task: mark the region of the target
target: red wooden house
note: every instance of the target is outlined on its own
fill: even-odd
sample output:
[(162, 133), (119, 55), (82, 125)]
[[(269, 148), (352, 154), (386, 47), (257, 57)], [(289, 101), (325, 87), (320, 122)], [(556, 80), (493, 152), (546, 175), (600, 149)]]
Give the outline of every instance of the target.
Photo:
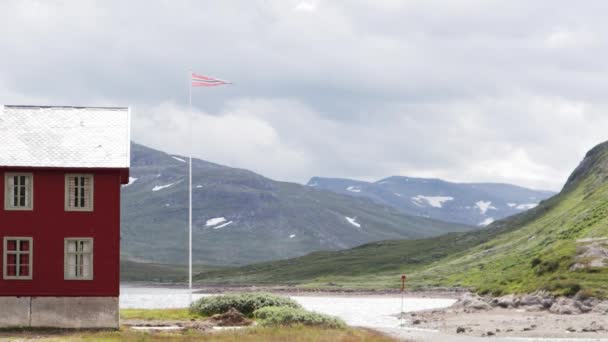
[(0, 326), (69, 327), (118, 327), (119, 268), (120, 248), (120, 187), (128, 182), (130, 159), (130, 110), (126, 108), (3, 106), (0, 110), (0, 194), (0, 248), (2, 256), (2, 276), (0, 280)]

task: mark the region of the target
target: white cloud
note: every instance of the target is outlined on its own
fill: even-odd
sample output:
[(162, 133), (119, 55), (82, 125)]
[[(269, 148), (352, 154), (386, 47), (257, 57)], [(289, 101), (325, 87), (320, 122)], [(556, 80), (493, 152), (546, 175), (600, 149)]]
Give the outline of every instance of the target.
[(295, 8), (296, 11), (313, 12), (315, 12), (317, 9), (317, 5), (316, 1), (313, 1), (309, 0), (307, 1), (302, 1), (297, 4)]

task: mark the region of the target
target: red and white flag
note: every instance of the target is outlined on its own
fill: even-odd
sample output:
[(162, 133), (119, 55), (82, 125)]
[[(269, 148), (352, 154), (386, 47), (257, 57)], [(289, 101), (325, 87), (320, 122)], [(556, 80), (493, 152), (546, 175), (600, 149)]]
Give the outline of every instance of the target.
[(231, 84), (231, 82), (211, 77), (195, 74), (197, 73), (192, 73), (191, 76), (191, 86), (194, 87), (205, 87), (218, 86), (222, 85)]

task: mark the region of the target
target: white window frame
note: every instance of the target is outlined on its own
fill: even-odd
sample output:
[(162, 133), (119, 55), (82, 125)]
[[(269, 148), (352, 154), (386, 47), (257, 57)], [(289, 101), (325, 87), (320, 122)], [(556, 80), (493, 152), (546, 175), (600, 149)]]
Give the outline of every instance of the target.
[[(13, 172), (6, 172), (4, 179), (5, 188), (4, 205), (4, 209), (8, 211), (33, 211), (34, 189), (34, 180), (33, 173)], [(22, 176), (29, 180), (29, 184), (25, 188), (25, 206), (14, 206), (14, 192), (13, 194), (14, 188), (9, 186), (10, 182), (10, 178)]]
[[(3, 246), (3, 280), (31, 280), (33, 273), (33, 255), (34, 251), (33, 244), (33, 237), (4, 237)], [(9, 276), (7, 273), (8, 269), (7, 264), (8, 255), (9, 253), (7, 248), (9, 240), (25, 241), (29, 241), (29, 252), (28, 250), (29, 258), (29, 276)], [(22, 253), (14, 252), (17, 256), (16, 258), (17, 268), (16, 273), (19, 273), (19, 265), (20, 267), (19, 255)], [(19, 249), (19, 243), (17, 243), (17, 249)]]
[[(64, 280), (94, 280), (94, 239), (89, 237), (70, 237), (64, 239)], [(90, 271), (88, 276), (80, 276), (76, 275), (74, 276), (70, 276), (68, 270), (68, 260), (69, 254), (76, 254), (77, 256), (81, 254), (90, 254)], [(90, 243), (90, 252), (88, 253), (80, 252), (68, 253), (68, 244), (75, 241), (85, 241)]]
[[(94, 174), (65, 174), (65, 207), (65, 211), (74, 211), (89, 212), (94, 210)], [(85, 207), (76, 207), (71, 203), (70, 198), (70, 181), (77, 177), (82, 177), (89, 178), (89, 182), (90, 186), (88, 198), (85, 198)], [(88, 199), (88, 204), (86, 203)]]

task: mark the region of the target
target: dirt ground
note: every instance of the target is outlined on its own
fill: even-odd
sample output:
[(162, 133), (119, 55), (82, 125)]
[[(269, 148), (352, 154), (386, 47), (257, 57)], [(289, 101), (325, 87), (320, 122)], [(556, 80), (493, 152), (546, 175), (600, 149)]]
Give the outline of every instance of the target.
[(590, 313), (575, 315), (559, 315), (550, 313), (546, 311), (530, 312), (519, 309), (512, 309), (495, 308), (485, 311), (466, 312), (447, 309), (430, 311), (408, 314), (406, 318), (406, 325), (424, 329), (438, 330), (442, 333), (466, 336), (493, 336), (559, 338), (604, 338), (608, 339), (608, 316), (597, 313)]

